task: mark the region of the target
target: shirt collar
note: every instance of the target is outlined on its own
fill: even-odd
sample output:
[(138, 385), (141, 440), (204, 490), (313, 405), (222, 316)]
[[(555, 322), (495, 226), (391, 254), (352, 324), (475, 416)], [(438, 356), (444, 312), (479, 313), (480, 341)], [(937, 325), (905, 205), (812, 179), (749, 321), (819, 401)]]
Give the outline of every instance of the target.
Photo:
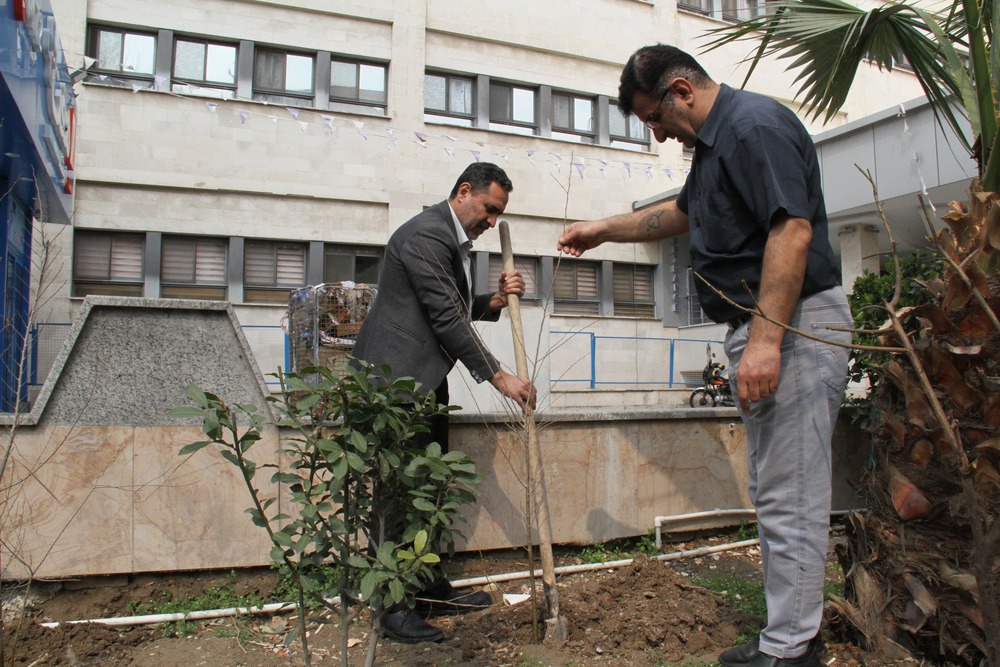
[(698, 141), (708, 147), (712, 147), (716, 141), (717, 135), (728, 113), (729, 103), (735, 93), (734, 89), (723, 83), (708, 115), (697, 136)]
[(459, 246), (465, 249), (471, 249), (472, 245), (472, 241), (468, 237), (466, 231), (459, 220), (453, 208), (449, 202), (448, 206), (455, 228)]

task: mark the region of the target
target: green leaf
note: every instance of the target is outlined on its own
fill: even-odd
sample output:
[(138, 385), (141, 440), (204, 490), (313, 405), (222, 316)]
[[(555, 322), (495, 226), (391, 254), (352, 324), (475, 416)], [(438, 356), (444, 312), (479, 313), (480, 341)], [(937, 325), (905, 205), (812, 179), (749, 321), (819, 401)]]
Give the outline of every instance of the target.
[(432, 552), (420, 556), (420, 561), (428, 565), (434, 565), (440, 563), (441, 559), (439, 555)]
[(226, 460), (238, 467), (240, 466), (240, 461), (236, 454), (230, 449), (224, 449), (219, 452)]
[(428, 536), (426, 530), (419, 530), (414, 539), (414, 551), (419, 554), (423, 552), (427, 545), (427, 540)]
[(371, 599), (373, 593), (375, 589), (376, 579), (375, 571), (373, 570), (365, 574), (362, 579), (360, 585), (360, 594), (363, 599)]
[(201, 390), (197, 385), (191, 384), (186, 387), (185, 391), (189, 398), (190, 398), (199, 405), (203, 407), (208, 407), (209, 403), (208, 399), (204, 391)]
[(180, 456), (184, 456), (192, 454), (202, 449), (208, 445), (213, 443), (209, 441), (199, 441), (201, 442), (196, 442), (186, 445), (180, 449), (178, 455)]
[(415, 498), (412, 503), (415, 508), (421, 511), (428, 512), (435, 512), (437, 508), (434, 504), (427, 500), (422, 498)]

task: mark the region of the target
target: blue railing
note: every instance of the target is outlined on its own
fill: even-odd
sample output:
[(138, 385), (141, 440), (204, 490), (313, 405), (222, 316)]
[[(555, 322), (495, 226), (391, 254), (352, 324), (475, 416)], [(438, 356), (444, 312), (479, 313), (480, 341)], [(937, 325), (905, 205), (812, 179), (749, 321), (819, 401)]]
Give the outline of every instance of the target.
[[(552, 345), (559, 348), (561, 337), (584, 337), (583, 344), (557, 354), (549, 353), (549, 369), (553, 387), (576, 383), (581, 388), (595, 389), (608, 386), (634, 387), (639, 386), (680, 388), (701, 384), (701, 371), (706, 362), (706, 344), (710, 345), (718, 360), (725, 362), (721, 342), (683, 338), (601, 335), (591, 331), (554, 331), (550, 332)], [(270, 375), (280, 368), (287, 370), (293, 367), (288, 337), (279, 325), (242, 325), (242, 330), (257, 364), (268, 386), (277, 387), (279, 382)], [(31, 327), (29, 383), (34, 387), (43, 384), (69, 332), (70, 323), (43, 323)]]
[[(585, 384), (590, 390), (604, 385), (629, 386), (640, 385), (671, 388), (692, 386), (701, 384), (701, 372), (707, 360), (706, 345), (710, 345), (718, 360), (722, 360), (722, 341), (682, 338), (601, 335), (591, 331), (562, 331), (554, 330), (549, 332), (554, 338), (561, 336), (582, 336), (586, 338), (586, 358), (579, 358), (563, 364), (566, 368), (566, 374), (561, 374), (556, 361), (551, 362), (552, 383), (570, 383)], [(625, 379), (620, 362), (623, 348), (628, 347), (627, 342), (634, 342), (634, 379)], [(566, 376), (576, 368), (586, 368), (590, 371), (587, 377)], [(648, 348), (644, 356), (640, 347), (649, 343)], [(614, 345), (601, 345), (601, 341), (615, 341)]]

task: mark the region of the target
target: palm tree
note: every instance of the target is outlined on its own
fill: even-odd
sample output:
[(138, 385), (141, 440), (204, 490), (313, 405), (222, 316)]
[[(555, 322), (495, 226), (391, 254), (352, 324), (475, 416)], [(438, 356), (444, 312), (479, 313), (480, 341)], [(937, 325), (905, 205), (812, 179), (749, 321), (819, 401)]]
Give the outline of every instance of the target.
[[(997, 101), (994, 95), (1000, 75), (1000, 55), (989, 51), (1000, 13), (993, 11), (993, 1), (985, 1), (982, 11), (975, 0), (955, 1), (942, 12), (927, 11), (916, 4), (893, 3), (867, 11), (838, 0), (782, 0), (768, 3), (766, 14), (710, 31), (709, 49), (740, 41), (760, 42), (750, 59), (749, 79), (761, 59), (772, 54), (792, 61), (788, 69), (799, 69), (795, 82), (801, 84), (797, 94), (809, 114), (829, 120), (843, 106), (860, 64), (868, 62), (889, 70), (902, 61), (911, 67), (940, 121), (950, 126), (979, 162), (982, 188), (992, 192), (1000, 191), (1000, 160), (992, 160), (998, 142)], [(971, 125), (973, 137), (967, 137), (962, 120), (963, 114)]]
[(747, 80), (763, 57), (787, 58), (800, 86), (797, 95), (808, 114), (828, 120), (843, 106), (859, 66), (867, 61), (887, 70), (904, 60), (914, 71), (941, 125), (950, 126), (978, 162), (980, 178), (968, 206), (952, 203), (945, 228), (933, 237), (949, 267), (942, 281), (927, 281), (927, 302), (912, 309), (898, 308), (898, 295), (883, 304), (892, 326), (881, 333), (889, 345), (906, 347), (906, 354), (891, 357), (881, 370), (883, 379), (872, 394), (872, 465), (864, 480), (869, 510), (849, 517), (847, 546), (837, 552), (845, 573), (845, 599), (831, 597), (830, 625), (840, 625), (874, 650), (962, 663), (1000, 667), (1000, 380), (1000, 199), (1000, 162), (996, 91), (1000, 90), (1000, 52), (989, 49), (1000, 22), (997, 0), (954, 0), (936, 13), (913, 4), (891, 3), (866, 11), (838, 0), (780, 0), (768, 3), (766, 14), (710, 31), (709, 49), (743, 41), (754, 41)]

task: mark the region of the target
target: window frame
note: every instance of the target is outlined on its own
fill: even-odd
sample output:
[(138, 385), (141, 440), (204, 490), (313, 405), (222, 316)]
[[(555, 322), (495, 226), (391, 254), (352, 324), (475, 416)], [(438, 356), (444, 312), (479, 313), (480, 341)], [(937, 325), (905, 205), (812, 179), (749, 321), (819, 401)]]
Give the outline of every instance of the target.
[(713, 322), (705, 313), (701, 307), (697, 292), (695, 281), (697, 280), (692, 267), (688, 266), (685, 270), (686, 282), (686, 292), (684, 297), (685, 303), (685, 317), (688, 325), (712, 324)]
[[(490, 79), (489, 87), (488, 129), (495, 131), (503, 131), (531, 136), (537, 136), (540, 131), (540, 111), (539, 107), (540, 93), (539, 87), (523, 83), (519, 83)], [(532, 93), (532, 115), (534, 119), (530, 122), (514, 120), (514, 91), (524, 91)], [(494, 118), (494, 88), (502, 88), (510, 91), (511, 111), (509, 118)]]
[[(552, 279), (552, 301), (553, 313), (559, 315), (574, 315), (599, 316), (601, 311), (601, 262), (588, 260), (570, 260), (564, 258), (560, 260)], [(595, 294), (593, 298), (580, 296), (580, 289), (579, 270), (586, 267), (593, 267), (594, 273), (593, 281)], [(560, 296), (558, 292), (565, 287), (565, 276), (568, 269), (574, 273), (572, 283), (574, 293), (572, 297)]]
[[(97, 23), (88, 25), (88, 41), (87, 54), (95, 60), (94, 65), (87, 70), (89, 74), (88, 81), (105, 81), (109, 79), (124, 84), (137, 84), (150, 88), (154, 86), (157, 62), (160, 47), (158, 31), (153, 31), (127, 28)], [(125, 70), (125, 57), (126, 39), (130, 35), (152, 39), (153, 47), (151, 64), (152, 68), (150, 72), (140, 72)], [(101, 66), (101, 33), (112, 33), (121, 35), (118, 68), (109, 68)]]
[[(576, 138), (585, 143), (596, 143), (598, 131), (597, 97), (580, 93), (564, 91), (552, 91), (551, 95), (552, 101), (552, 111), (551, 124), (553, 136), (557, 138), (569, 139)], [(590, 102), (590, 122), (591, 126), (589, 130), (582, 130), (575, 127), (576, 113), (576, 104), (580, 101)], [(565, 98), (569, 100), (568, 109), (570, 126), (561, 126), (556, 124), (556, 98)]]
[[(473, 76), (433, 71), (424, 72), (424, 115), (442, 122), (457, 122), (465, 126), (474, 127), (477, 117), (477, 78)], [(451, 84), (452, 80), (469, 82), (471, 93), (471, 111), (467, 113), (451, 110), (452, 89)], [(445, 103), (446, 109), (435, 109), (427, 106), (427, 79), (430, 77), (444, 78), (445, 82)]]
[[(608, 113), (609, 144), (613, 147), (624, 148), (634, 146), (644, 149), (648, 149), (651, 141), (651, 133), (649, 129), (638, 117), (633, 114), (627, 117), (623, 116), (617, 106), (619, 100), (611, 99), (608, 104), (609, 108)], [(611, 118), (612, 113), (623, 119), (626, 135), (614, 134)], [(632, 137), (629, 133), (632, 127), (632, 121), (633, 117), (638, 124), (637, 126), (642, 134), (642, 138)], [(616, 146), (616, 142), (624, 143), (628, 146)]]
[[(89, 294), (115, 296), (143, 296), (146, 272), (146, 238), (143, 232), (111, 232), (100, 230), (89, 230), (75, 229), (73, 238), (72, 297), (83, 297)], [(81, 275), (81, 254), (89, 250), (95, 255), (97, 251), (106, 256), (107, 271), (104, 276)], [(137, 273), (120, 278), (114, 277), (116, 260), (126, 263), (121, 268), (135, 261), (136, 252), (138, 259)], [(106, 245), (106, 252), (99, 248), (87, 249), (88, 244), (98, 244)], [(105, 257), (97, 257), (103, 267)], [(115, 246), (116, 242), (120, 244), (117, 255)], [(133, 257), (127, 256), (130, 249)], [(133, 244), (131, 250), (127, 244)]]
[[(646, 264), (615, 262), (612, 265), (612, 299), (614, 316), (621, 317), (656, 318), (655, 286), (655, 266)], [(643, 291), (648, 292), (648, 298), (638, 298), (637, 289), (637, 273), (640, 268), (647, 277)], [(629, 284), (625, 290), (629, 293), (625, 299), (620, 292), (620, 278), (625, 279), (625, 274), (628, 274), (627, 280)]]
[[(165, 298), (179, 298), (213, 300), (226, 300), (228, 291), (229, 261), (229, 238), (217, 237), (164, 234), (161, 239), (160, 257), (160, 297)], [(176, 243), (188, 243), (193, 244), (192, 274), (188, 280), (177, 279), (173, 276), (168, 277), (168, 273), (171, 269), (167, 256), (168, 252), (184, 252), (182, 248), (169, 248)], [(220, 279), (216, 281), (206, 280), (199, 280), (199, 245), (208, 249), (213, 245), (222, 250), (222, 255)], [(210, 255), (205, 255), (203, 269), (212, 272), (211, 262), (218, 260)]]
[[(252, 99), (266, 102), (284, 104), (292, 106), (313, 106), (316, 92), (317, 53), (300, 51), (273, 46), (254, 46), (252, 79)], [(261, 56), (281, 54), (285, 57), (285, 68), (284, 72), (285, 88), (281, 89), (267, 87), (259, 84), (258, 75)], [(309, 59), (311, 65), (309, 93), (294, 91), (288, 89), (288, 57), (297, 57)]]
[[(353, 244), (323, 243), (323, 283), (342, 282), (346, 279), (361, 285), (377, 287), (385, 257), (384, 246)], [(330, 255), (337, 254), (344, 256), (350, 255), (352, 259), (352, 265), (351, 278), (339, 278), (327, 272), (331, 269)], [(359, 280), (357, 262), (359, 257), (376, 257), (375, 281)]]
[[(239, 44), (205, 37), (197, 37), (174, 34), (173, 47), (170, 66), (171, 91), (189, 93), (199, 89), (218, 94), (230, 99), (235, 98), (239, 79), (239, 69), (240, 49)], [(199, 79), (177, 75), (178, 44), (181, 42), (196, 44), (204, 46), (203, 78)], [(233, 49), (233, 78), (231, 83), (208, 79), (209, 48), (215, 46)], [(182, 87), (187, 90), (177, 90)]]
[[(384, 115), (387, 111), (388, 100), (389, 67), (388, 63), (355, 59), (350, 57), (337, 54), (330, 54), (330, 77), (328, 93), (328, 101), (334, 105), (342, 105), (363, 106), (379, 110)], [(361, 67), (379, 67), (382, 71), (382, 92), (383, 98), (381, 102), (362, 99), (361, 78)], [(337, 63), (355, 66), (355, 96), (341, 96), (334, 93), (334, 84), (333, 79), (334, 67)]]
[[(520, 303), (529, 303), (534, 304), (540, 301), (540, 288), (539, 284), (541, 273), (541, 261), (537, 256), (525, 255), (513, 255), (514, 269), (521, 273), (525, 281), (525, 293), (520, 299)], [(502, 255), (497, 253), (490, 253), (488, 258), (487, 279), (487, 285), (485, 289), (489, 291), (499, 284), (499, 277), (503, 270), (503, 262)]]
[[(246, 238), (244, 244), (242, 271), (243, 271), (243, 302), (248, 303), (285, 303), (290, 292), (306, 286), (308, 274), (309, 243), (300, 241), (288, 241), (253, 238)], [(268, 246), (272, 252), (273, 261), (270, 266), (274, 279), (267, 282), (251, 282), (249, 273), (250, 265), (249, 256), (251, 252)], [(280, 266), (278, 252), (284, 248), (285, 250), (294, 248), (301, 253), (301, 281), (290, 282), (284, 283), (280, 281)]]

